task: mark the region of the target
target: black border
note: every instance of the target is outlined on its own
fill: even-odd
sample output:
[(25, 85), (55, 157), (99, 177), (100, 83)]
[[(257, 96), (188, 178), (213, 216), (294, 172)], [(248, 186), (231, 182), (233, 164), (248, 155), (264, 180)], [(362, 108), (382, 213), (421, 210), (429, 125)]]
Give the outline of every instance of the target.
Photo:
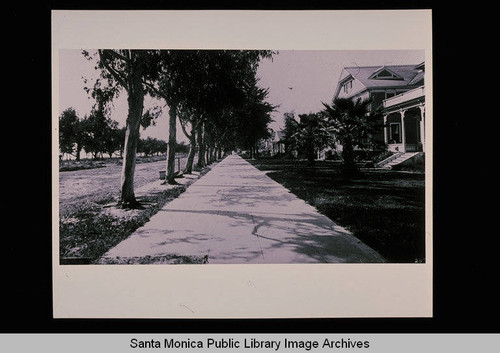
[[(8, 211), (4, 227), (4, 272), (7, 276), (3, 288), (5, 325), (1, 333), (305, 333), (498, 333), (498, 325), (488, 318), (496, 307), (495, 266), (489, 259), (494, 258), (487, 236), (492, 236), (489, 219), (494, 219), (492, 209), (484, 209), (480, 197), (492, 191), (487, 187), (497, 178), (490, 167), (480, 168), (487, 162), (465, 147), (470, 136), (470, 114), (474, 112), (457, 109), (457, 88), (463, 86), (456, 73), (465, 66), (464, 55), (470, 47), (465, 46), (454, 20), (465, 12), (454, 12), (450, 7), (440, 8), (427, 1), (412, 1), (404, 4), (400, 1), (352, 1), (326, 6), (313, 1), (301, 4), (255, 1), (244, 4), (222, 3), (198, 4), (188, 0), (174, 6), (168, 1), (100, 1), (50, 1), (8, 10), (8, 16), (12, 21), (5, 53), (18, 69), (8, 71), (11, 76), (4, 82), (11, 91), (6, 120), (23, 127), (22, 138), (17, 139), (21, 152), (7, 152), (5, 162), (13, 162), (15, 173), (9, 173), (19, 192), (5, 198)], [(278, 10), (432, 9), (433, 13), (434, 153), (434, 318), (275, 319), (221, 320), (65, 319), (52, 319), (51, 170), (50, 150), (51, 118), (50, 11), (60, 9), (148, 9), (237, 9)], [(466, 8), (469, 19), (475, 8)], [(478, 164), (475, 169), (468, 165), (472, 161)], [(477, 217), (471, 209), (481, 209)]]

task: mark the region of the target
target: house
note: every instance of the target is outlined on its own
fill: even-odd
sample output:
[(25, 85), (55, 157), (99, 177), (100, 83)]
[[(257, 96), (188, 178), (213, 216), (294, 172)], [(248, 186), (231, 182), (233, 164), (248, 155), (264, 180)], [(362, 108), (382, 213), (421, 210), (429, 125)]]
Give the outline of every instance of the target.
[(284, 137), (285, 137), (283, 129), (278, 131), (274, 132), (272, 139), (272, 150), (271, 155), (284, 154), (285, 152), (285, 145), (283, 141)]
[(413, 157), (420, 152), (425, 152), (425, 88), (424, 84), (425, 64), (421, 63), (414, 65), (394, 65), (355, 67), (345, 67), (342, 71), (333, 98), (372, 99), (370, 109), (373, 111), (379, 108), (383, 115), (384, 126), (380, 132), (373, 137), (377, 140), (384, 143), (388, 151), (395, 152), (393, 160), (397, 157), (401, 161)]
[(281, 130), (278, 131), (273, 131), (270, 137), (259, 142), (259, 153), (264, 156), (274, 156), (280, 154), (285, 154), (285, 146), (283, 140), (284, 136), (284, 132)]

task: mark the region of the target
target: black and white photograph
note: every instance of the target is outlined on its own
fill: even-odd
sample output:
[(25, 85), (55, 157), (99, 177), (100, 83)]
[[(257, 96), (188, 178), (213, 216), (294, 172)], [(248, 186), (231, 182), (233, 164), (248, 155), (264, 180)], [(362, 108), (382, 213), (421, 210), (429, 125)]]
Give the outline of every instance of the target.
[[(314, 11), (310, 12), (180, 11), (54, 11), (52, 29), (52, 70), (53, 252), (54, 316), (60, 318), (151, 318), (428, 317), (432, 315), (432, 47), (429, 10), (412, 11)], [(356, 23), (355, 31), (340, 30)]]
[(425, 54), (423, 50), (367, 50), (363, 51), (301, 50), (99, 50), (62, 50), (59, 54), (60, 76), (59, 156), (60, 264), (249, 264), (300, 263), (421, 263), (425, 261)]

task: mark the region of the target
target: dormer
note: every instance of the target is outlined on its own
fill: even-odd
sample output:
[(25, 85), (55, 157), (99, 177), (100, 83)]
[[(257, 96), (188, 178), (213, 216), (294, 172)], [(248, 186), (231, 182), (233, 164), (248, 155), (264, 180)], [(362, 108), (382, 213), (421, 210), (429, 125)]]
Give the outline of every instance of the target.
[(369, 79), (374, 80), (403, 80), (405, 79), (391, 70), (384, 66), (375, 71), (372, 75), (369, 76)]
[(353, 78), (351, 75), (347, 75), (340, 83), (341, 87), (345, 94), (347, 94), (352, 90), (353, 84)]

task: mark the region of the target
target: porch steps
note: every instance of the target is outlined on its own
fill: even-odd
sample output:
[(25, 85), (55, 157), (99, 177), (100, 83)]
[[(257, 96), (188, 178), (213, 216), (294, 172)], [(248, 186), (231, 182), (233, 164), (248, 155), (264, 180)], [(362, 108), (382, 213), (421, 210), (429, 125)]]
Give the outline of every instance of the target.
[(400, 164), (412, 158), (422, 152), (408, 152), (404, 153), (402, 152), (398, 152), (384, 160), (378, 163), (377, 162), (377, 167), (380, 168), (387, 169), (391, 169), (395, 166)]

